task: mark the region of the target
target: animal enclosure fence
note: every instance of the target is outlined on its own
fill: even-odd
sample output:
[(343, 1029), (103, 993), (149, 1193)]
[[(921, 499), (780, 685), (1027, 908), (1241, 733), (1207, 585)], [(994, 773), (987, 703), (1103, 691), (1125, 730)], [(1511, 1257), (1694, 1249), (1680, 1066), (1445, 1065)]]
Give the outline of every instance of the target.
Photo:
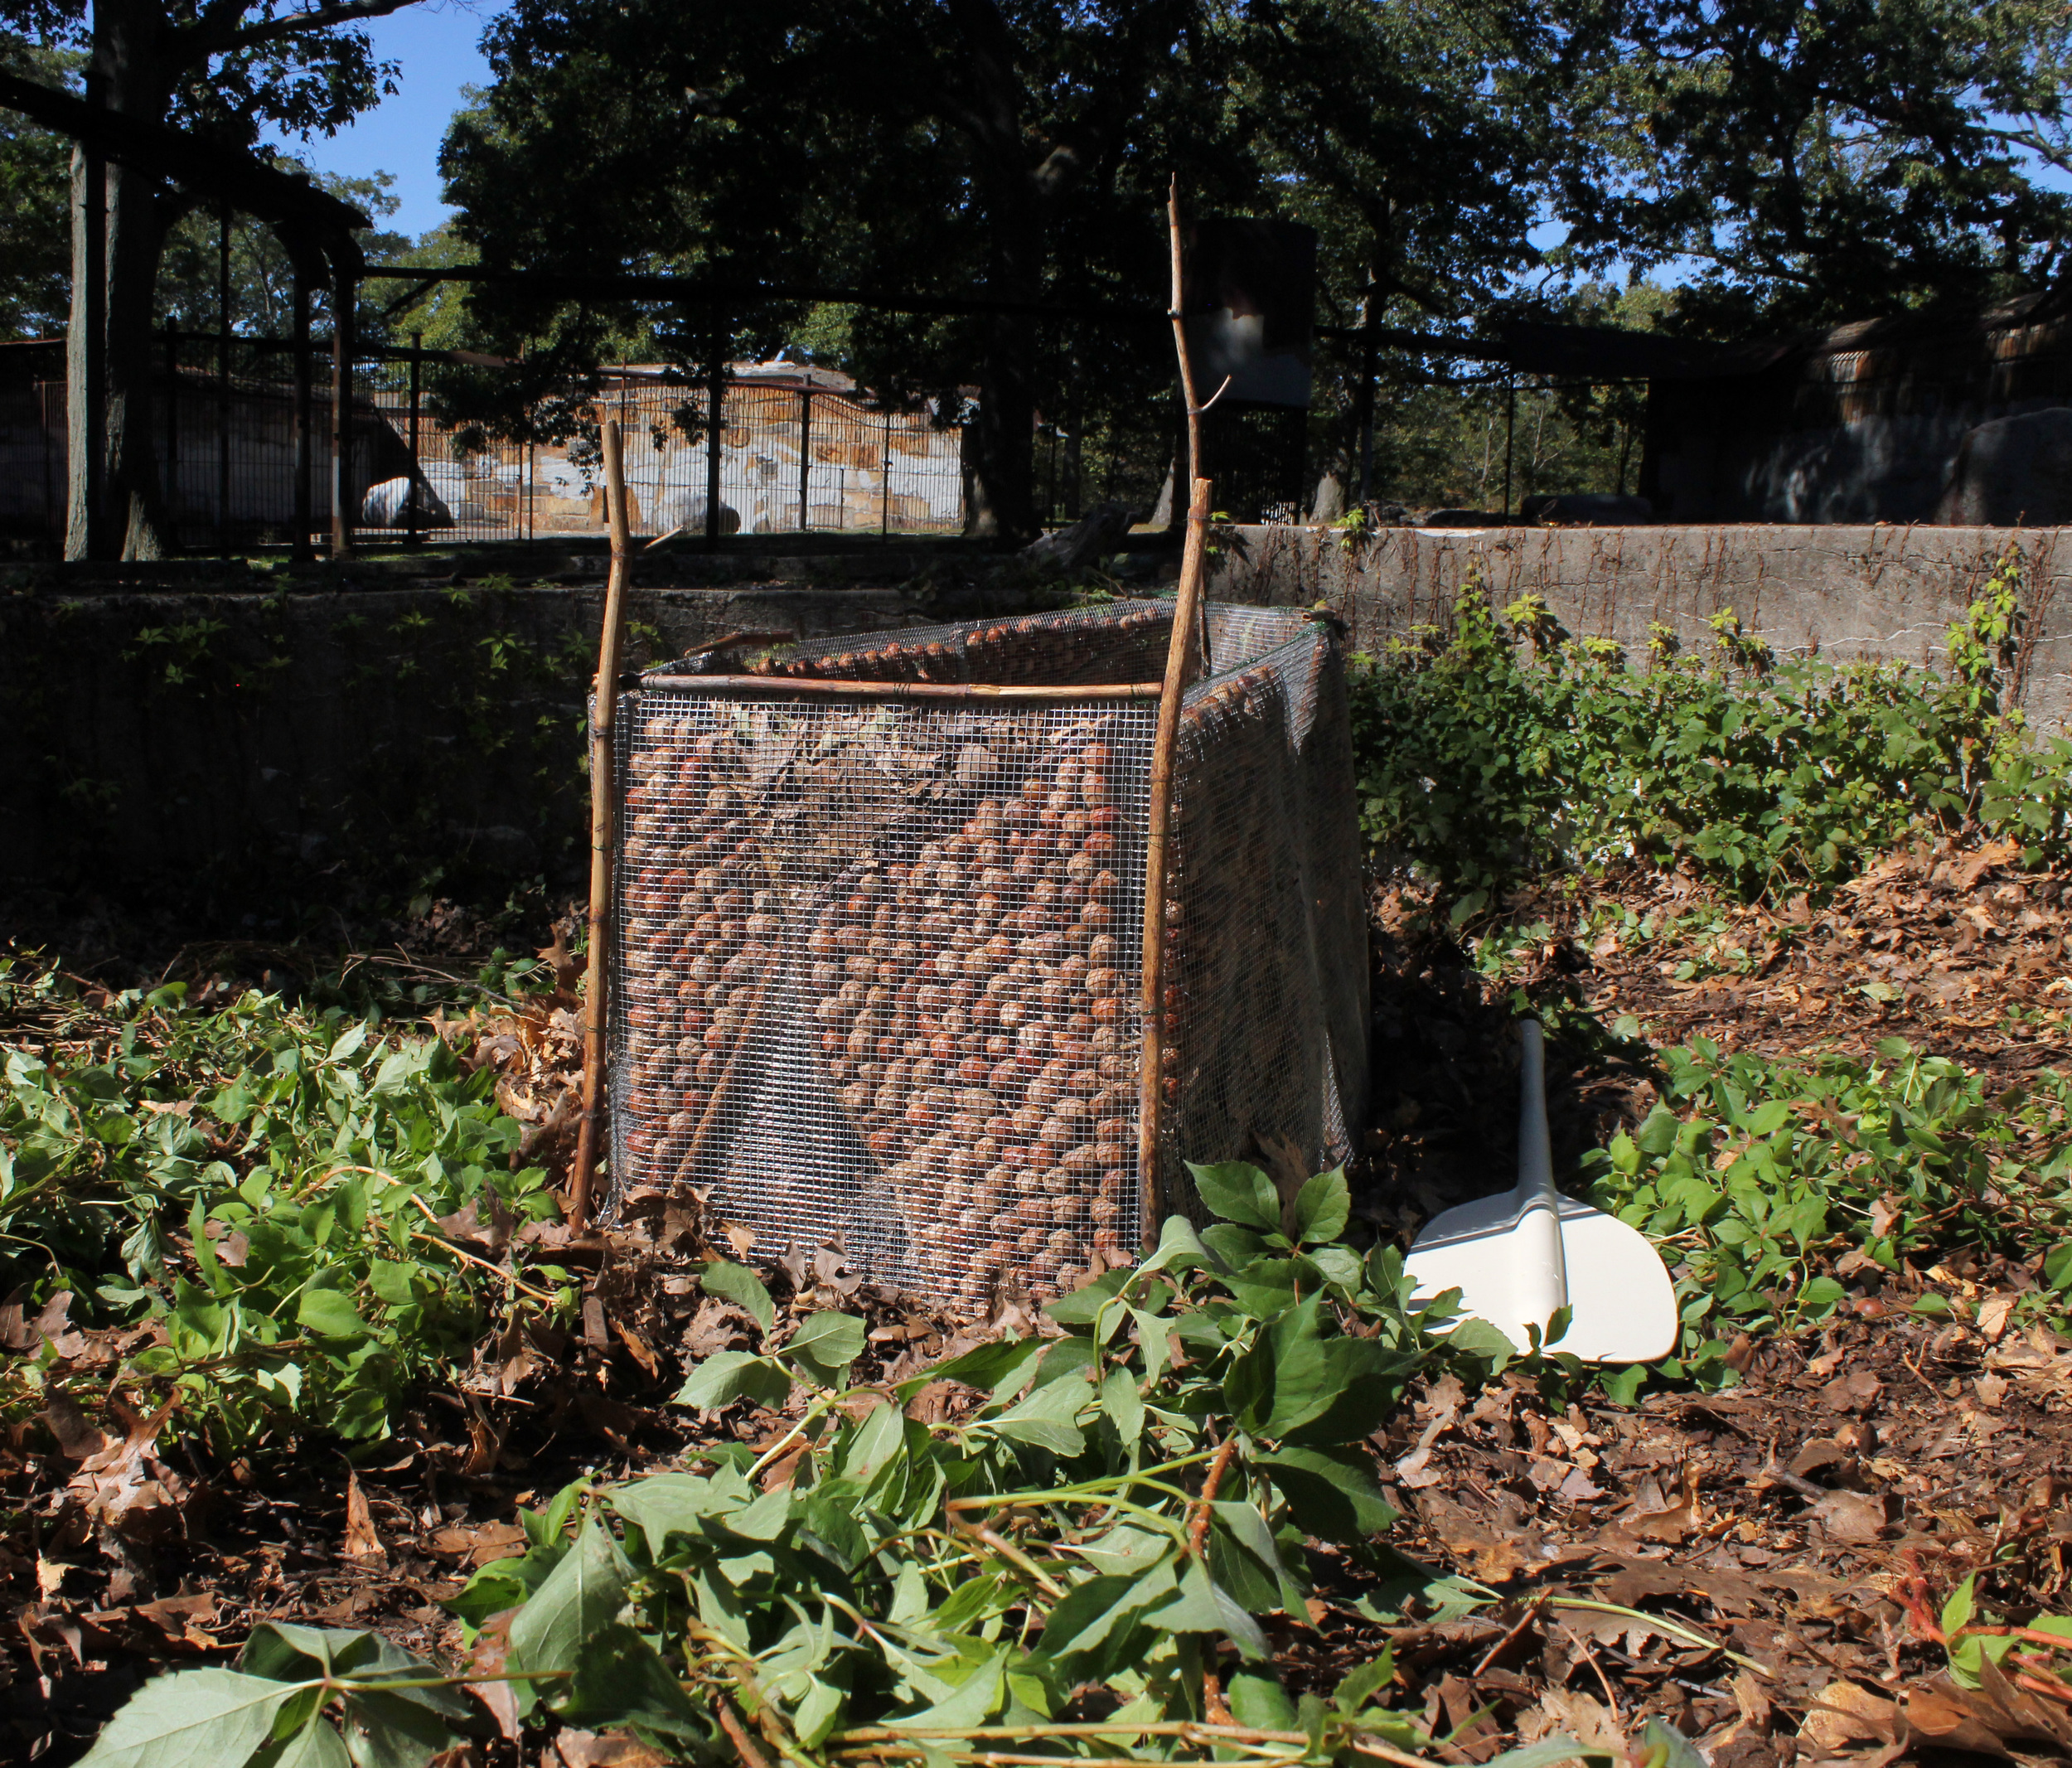
[(1160, 1209), (1194, 1209), (1184, 1159), (1342, 1160), (1366, 1096), (1364, 925), (1342, 670), (1333, 635), (1295, 612), (1215, 607), (1205, 617), (1206, 668), (1184, 703), (1167, 900), (1162, 1129), (1155, 1174), (1137, 1170), (1145, 833), (1156, 687), (1171, 633), (1171, 603), (1121, 602), (1099, 608), (949, 625), (791, 648), (758, 676), (710, 678), (686, 663), (649, 674), (621, 703), (625, 752), (613, 1029), (612, 1195), (693, 1184), (768, 1249), (834, 1243), (871, 1276), (973, 1310), (1014, 1295), (1038, 1301), (1132, 1255)]
[[(964, 510), (960, 432), (926, 409), (887, 409), (837, 377), (787, 365), (744, 365), (723, 385), (717, 429), (707, 425), (709, 390), (653, 368), (608, 371), (594, 395), (559, 402), (562, 440), (504, 441), (444, 415), (431, 383), (449, 354), (405, 348), (357, 365), (348, 413), (345, 502), (352, 530), (369, 541), (549, 540), (606, 531), (593, 434), (606, 417), (624, 428), (634, 531), (653, 537), (681, 527), (702, 535), (708, 487), (715, 466), (724, 533), (948, 533), (961, 530)], [(320, 345), (310, 353), (306, 447), (298, 441), (295, 349), (284, 340), (165, 330), (157, 335), (148, 429), (168, 527), (181, 549), (201, 551), (290, 543), (303, 521), (313, 537), (331, 529), (332, 410), (327, 361)], [(0, 347), (0, 532), (26, 538), (62, 535), (67, 501), (66, 398), (62, 345)]]

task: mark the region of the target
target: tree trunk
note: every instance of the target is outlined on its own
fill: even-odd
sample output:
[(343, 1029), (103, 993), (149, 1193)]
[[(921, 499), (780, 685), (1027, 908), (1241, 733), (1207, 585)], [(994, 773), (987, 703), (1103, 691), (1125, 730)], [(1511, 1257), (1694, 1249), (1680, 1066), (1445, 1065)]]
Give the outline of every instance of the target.
[(70, 186), (72, 271), (66, 347), (67, 508), (65, 558), (75, 561), (96, 556), (101, 547), (94, 517), (103, 501), (105, 448), (102, 424), (104, 366), (100, 350), (107, 328), (97, 295), (105, 298), (106, 278), (101, 269), (106, 235), (104, 220), (93, 197), (95, 179), (104, 193), (106, 182), (100, 164), (75, 143), (72, 155)]
[[(997, 298), (1031, 303), (1041, 298), (1043, 259), (1042, 199), (1023, 138), (1020, 114), (1022, 92), (1012, 35), (992, 0), (951, 0), (947, 8), (957, 40), (957, 89), (943, 94), (944, 113), (965, 133), (972, 147), (988, 237), (987, 292)], [(1034, 535), (1034, 462), (1035, 322), (1032, 315), (991, 315), (985, 323), (978, 413), (966, 431), (966, 536), (1023, 542)]]
[[(75, 153), (72, 223), (73, 302), (68, 332), (68, 558), (105, 555), (119, 546), (124, 559), (155, 559), (169, 550), (154, 443), (152, 363), (156, 279), (166, 220), (160, 181), (145, 170), (111, 162), (107, 165), (104, 252), (97, 254), (89, 233), (85, 155)], [(99, 0), (94, 8), (93, 80), (107, 108), (156, 121), (165, 114), (174, 70), (166, 65), (164, 10), (138, 0)], [(105, 391), (100, 459), (100, 522), (89, 521), (88, 487), (93, 477), (93, 391), (88, 382), (95, 257), (101, 259), (99, 350)]]
[(111, 167), (109, 234), (106, 359), (108, 365), (107, 516), (111, 540), (119, 532), (124, 559), (159, 559), (174, 550), (162, 496), (155, 439), (152, 345), (157, 274), (163, 245), (162, 196), (156, 182), (129, 167)]

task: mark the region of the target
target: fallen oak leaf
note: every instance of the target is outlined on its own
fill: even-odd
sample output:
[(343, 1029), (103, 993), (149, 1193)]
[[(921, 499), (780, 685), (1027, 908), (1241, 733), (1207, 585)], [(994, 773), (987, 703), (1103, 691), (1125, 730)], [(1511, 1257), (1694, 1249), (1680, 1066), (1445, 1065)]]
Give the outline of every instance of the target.
[(1897, 1705), (1848, 1682), (1836, 1682), (1820, 1692), (1811, 1703), (1798, 1731), (1799, 1739), (1822, 1755), (1835, 1755), (1850, 1743), (1864, 1741), (1891, 1744), (1899, 1739)]
[(373, 1523), (370, 1510), (356, 1472), (349, 1472), (346, 1499), (346, 1526), (342, 1552), (347, 1560), (366, 1560), (386, 1564), (386, 1550)]

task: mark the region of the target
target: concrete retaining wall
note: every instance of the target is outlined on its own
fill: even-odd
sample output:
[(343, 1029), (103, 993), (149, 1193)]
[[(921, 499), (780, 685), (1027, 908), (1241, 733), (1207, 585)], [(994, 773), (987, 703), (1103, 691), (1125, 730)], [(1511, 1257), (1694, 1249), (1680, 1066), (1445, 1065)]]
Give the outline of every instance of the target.
[[(594, 581), (529, 589), (417, 584), (336, 591), (80, 589), (37, 580), (0, 599), (0, 889), (148, 888), (172, 899), (317, 900), (343, 885), (497, 894), (535, 876), (574, 883), (586, 865), (582, 711), (602, 612)], [(1710, 642), (1706, 618), (1727, 607), (1781, 652), (1939, 662), (1944, 635), (2010, 545), (2024, 559), (2021, 702), (2045, 729), (2072, 718), (2072, 550), (2057, 530), (1878, 526), (1382, 531), (1349, 548), (1334, 533), (1283, 527), (1235, 529), (1218, 535), (1211, 593), (1269, 605), (1331, 605), (1363, 649), (1448, 620), (1459, 589), (1478, 572), (1497, 606), (1534, 592), (1572, 633), (1610, 637), (1640, 657), (1657, 622), (1696, 649)], [(768, 585), (634, 591), (632, 664), (666, 660), (731, 630), (789, 630), (812, 637), (1026, 608), (1027, 592)]]
[(1335, 532), (1290, 527), (1247, 527), (1225, 531), (1212, 568), (1211, 594), (1268, 605), (1328, 604), (1350, 624), (1356, 646), (1370, 650), (1421, 625), (1446, 626), (1457, 592), (1478, 570), (1496, 607), (1536, 593), (1574, 635), (1604, 637), (1644, 656), (1652, 625), (1668, 626), (1690, 648), (1711, 643), (1707, 618), (1727, 608), (1780, 653), (1940, 664), (1946, 627), (1963, 613), (2007, 548), (2017, 549), (2024, 564), (2024, 646), (2016, 697), (2040, 728), (2056, 729), (2072, 716), (2072, 543), (2060, 544), (2071, 530), (1879, 526), (1661, 526), (1598, 529), (1382, 530), (1348, 546)]
[[(599, 588), (518, 589), (412, 587), (334, 593), (17, 593), (0, 603), (0, 887), (61, 891), (149, 884), (186, 898), (322, 895), (327, 877), (394, 888), (505, 889), (536, 875), (571, 881), (588, 865), (582, 715), (602, 618)], [(925, 608), (898, 589), (765, 588), (637, 590), (631, 594), (629, 667), (671, 658), (733, 630), (791, 630), (806, 637), (882, 629), (941, 614), (1000, 611), (969, 594)]]

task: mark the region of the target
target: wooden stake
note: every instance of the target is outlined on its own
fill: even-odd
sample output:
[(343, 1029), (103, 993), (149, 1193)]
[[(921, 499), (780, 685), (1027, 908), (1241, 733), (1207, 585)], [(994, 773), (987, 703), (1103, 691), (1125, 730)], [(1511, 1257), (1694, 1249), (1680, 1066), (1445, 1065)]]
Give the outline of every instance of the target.
[(603, 1099), (610, 937), (612, 920), (613, 743), (630, 531), (619, 422), (612, 419), (603, 425), (603, 447), (611, 550), (591, 725), (590, 759), (592, 860), (588, 923), (588, 939), (582, 1104), (576, 1158), (569, 1181), (567, 1213), (569, 1224), (579, 1234), (588, 1226), (591, 1176), (596, 1160)]
[(1151, 763), (1147, 826), (1142, 953), (1142, 1048), (1140, 1085), (1138, 1161), (1142, 1213), (1140, 1228), (1145, 1244), (1155, 1243), (1165, 1206), (1159, 1158), (1163, 1092), (1164, 962), (1173, 777), (1183, 697), (1193, 674), (1212, 493), (1211, 482), (1200, 477), (1200, 417), (1183, 321), (1183, 252), (1176, 177), (1169, 191), (1169, 216), (1171, 259), (1171, 318), (1188, 424), (1191, 492), (1185, 540)]

